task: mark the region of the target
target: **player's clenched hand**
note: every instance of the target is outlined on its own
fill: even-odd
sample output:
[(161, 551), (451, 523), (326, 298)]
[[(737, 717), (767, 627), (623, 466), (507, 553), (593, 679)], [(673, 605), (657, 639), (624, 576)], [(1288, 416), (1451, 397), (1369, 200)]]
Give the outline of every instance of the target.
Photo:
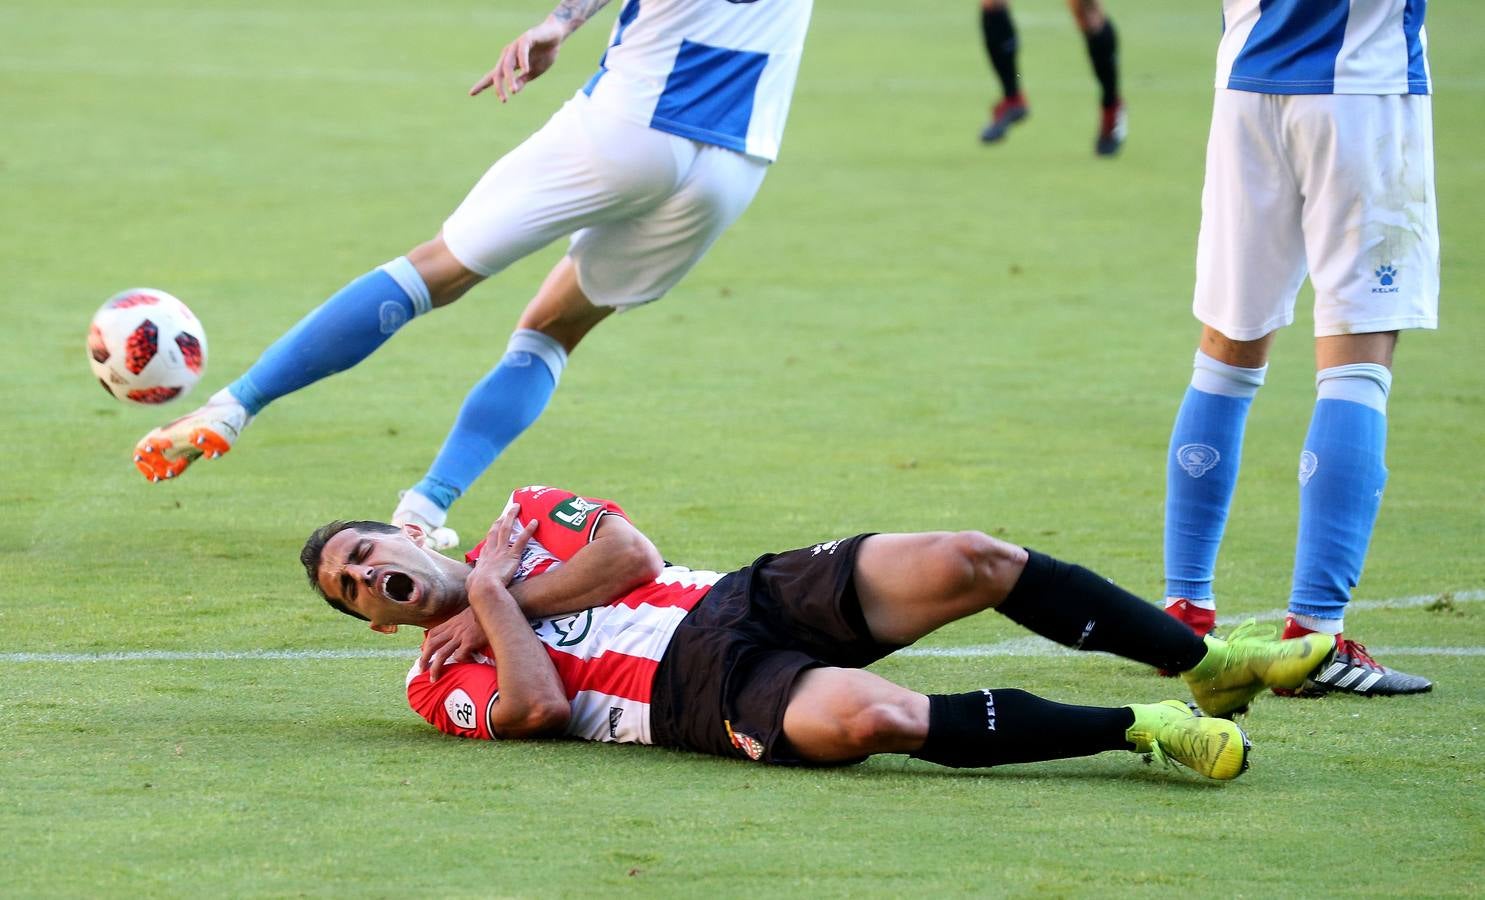
[(472, 97), (493, 86), (501, 102), (505, 102), (528, 83), (548, 70), (555, 61), (561, 44), (567, 33), (564, 28), (553, 20), (549, 19), (527, 31), (503, 48), (497, 65), (471, 87), (469, 93)]
[(430, 682), (436, 682), (442, 674), (445, 666), (455, 663), (473, 660), (473, 655), (486, 649), (488, 641), (472, 610), (467, 608), (460, 613), (428, 630), (422, 647), (419, 664), (429, 672)]

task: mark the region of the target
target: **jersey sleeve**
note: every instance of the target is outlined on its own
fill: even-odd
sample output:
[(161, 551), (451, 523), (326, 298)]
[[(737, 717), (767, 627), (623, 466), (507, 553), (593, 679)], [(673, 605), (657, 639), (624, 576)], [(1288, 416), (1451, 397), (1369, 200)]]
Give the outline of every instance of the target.
[(455, 736), (490, 740), (496, 738), (489, 726), (490, 711), (499, 694), (497, 672), (493, 666), (471, 662), (446, 666), (437, 683), (430, 683), (427, 671), (417, 673), (407, 683), (408, 701), (413, 710), (441, 731)]
[[(523, 527), (534, 518), (538, 525), (531, 539), (557, 559), (565, 562), (584, 546), (593, 540), (600, 522), (607, 515), (616, 515), (627, 520), (627, 516), (619, 505), (611, 500), (585, 497), (563, 489), (544, 486), (528, 486), (513, 492), (508, 503), (519, 504), (517, 528)], [(486, 542), (482, 541), (466, 555), (466, 561), (473, 563), (482, 551)]]

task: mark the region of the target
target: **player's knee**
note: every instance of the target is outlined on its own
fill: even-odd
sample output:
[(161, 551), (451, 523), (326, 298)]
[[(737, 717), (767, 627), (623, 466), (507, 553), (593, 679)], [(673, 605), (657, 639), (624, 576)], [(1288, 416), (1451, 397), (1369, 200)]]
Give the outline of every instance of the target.
[(1100, 3), (1096, 0), (1067, 0), (1068, 7), (1080, 29), (1086, 33), (1092, 33), (1102, 28), (1104, 21), (1104, 17)]
[(983, 588), (986, 583), (1003, 581), (1013, 570), (1017, 571), (1024, 565), (1026, 554), (1024, 549), (978, 531), (963, 531), (946, 534), (942, 542), (943, 556), (948, 593), (959, 594)]
[(453, 302), (482, 280), (482, 276), (468, 269), (453, 255), (441, 235), (420, 245), (409, 252), (407, 256), (426, 286), (432, 306), (436, 308)]

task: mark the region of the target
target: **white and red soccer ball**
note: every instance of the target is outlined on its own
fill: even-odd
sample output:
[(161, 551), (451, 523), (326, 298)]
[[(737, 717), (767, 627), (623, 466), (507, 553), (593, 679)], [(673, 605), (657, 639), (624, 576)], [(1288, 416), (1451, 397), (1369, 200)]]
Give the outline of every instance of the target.
[(105, 302), (92, 319), (87, 340), (91, 368), (105, 389), (117, 399), (140, 404), (161, 404), (187, 394), (199, 380), (206, 364), (207, 339), (199, 320), (183, 302), (164, 291), (138, 287), (115, 295)]

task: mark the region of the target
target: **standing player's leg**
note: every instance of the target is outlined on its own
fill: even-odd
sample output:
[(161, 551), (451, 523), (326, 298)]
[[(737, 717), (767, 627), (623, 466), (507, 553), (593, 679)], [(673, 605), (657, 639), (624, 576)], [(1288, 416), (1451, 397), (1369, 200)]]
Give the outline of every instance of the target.
[(1277, 117), (1275, 97), (1220, 89), (1215, 94), (1206, 160), (1193, 313), (1204, 324), (1193, 373), (1173, 426), (1167, 456), (1164, 543), (1167, 611), (1203, 635), (1211, 630), (1215, 616), (1214, 571), (1238, 476), (1246, 420), (1253, 397), (1263, 382), (1274, 331), (1292, 321), (1294, 300), (1307, 272), (1301, 216), (1303, 199), (1289, 175), (1286, 147), (1274, 123)]
[(1212, 630), (1215, 618), (1215, 600), (1212, 588), (1215, 565), (1237, 481), (1247, 414), (1265, 375), (1273, 333), (1253, 341), (1235, 341), (1205, 325), (1195, 359), (1192, 379), (1185, 393), (1172, 430), (1167, 460), (1167, 492), (1165, 525), (1166, 609), (1202, 636)]
[(425, 477), (403, 496), (392, 520), (397, 523), (411, 521), (430, 529), (439, 547), (452, 546), (458, 536), (443, 526), (449, 507), (544, 410), (570, 353), (591, 329), (616, 309), (631, 308), (658, 299), (675, 286), (750, 203), (768, 169), (765, 163), (728, 150), (649, 130), (671, 144), (678, 170), (665, 199), (631, 216), (612, 217), (575, 233), (569, 254), (552, 271), (537, 296), (526, 309), (499, 365), (470, 392), (448, 437)]
[(1196, 717), (1182, 701), (1105, 708), (1057, 703), (1017, 689), (978, 690), (960, 694), (923, 695), (859, 669), (816, 668), (803, 671), (793, 685), (783, 717), (783, 733), (792, 754), (805, 761), (824, 764), (850, 762), (878, 753), (900, 753), (955, 768), (974, 768), (1086, 756), (1113, 750), (1157, 754), (1216, 779), (1231, 779), (1245, 771), (1248, 744), (1242, 732), (1229, 720)]
[(1300, 499), (1294, 573), (1284, 636), (1295, 637), (1317, 632), (1333, 638), (1337, 645), (1336, 659), (1303, 687), (1304, 694), (1337, 691), (1374, 695), (1419, 693), (1432, 689), (1430, 680), (1382, 666), (1359, 643), (1344, 639), (1344, 610), (1360, 577), (1387, 479), (1385, 459), (1387, 399), (1392, 380), (1390, 368), (1397, 332), (1322, 337), (1317, 340), (1317, 398), (1299, 464)]
[(1385, 459), (1387, 398), (1392, 382), (1390, 367), (1398, 332), (1332, 336), (1317, 339), (1316, 401), (1299, 463), (1299, 521), (1292, 592), (1286, 631), (1297, 633), (1321, 632), (1333, 635), (1342, 633), (1344, 609), (1360, 576), (1387, 479)]
[(1331, 652), (1330, 642), (1314, 638), (1279, 642), (1244, 631), (1236, 632), (1230, 642), (1202, 638), (1149, 603), (1088, 570), (977, 532), (872, 535), (861, 543), (853, 571), (855, 592), (871, 639), (886, 646), (907, 646), (951, 621), (991, 608), (1035, 633), (1075, 650), (1107, 652), (1182, 674), (1204, 710), (1213, 715), (1230, 714), (1242, 708), (1265, 687), (1297, 687)]
[(981, 0), (981, 27), (986, 53), (1001, 85), (1002, 99), (992, 107), (989, 121), (980, 134), (981, 142), (994, 143), (1003, 139), (1010, 127), (1029, 116), (1029, 108), (1021, 91), (1017, 61), (1019, 42), (1014, 22), (1010, 14), (1008, 0)]
[(1417, 693), (1431, 689), (1431, 681), (1380, 666), (1362, 646), (1343, 637), (1344, 611), (1361, 574), (1386, 482), (1387, 399), (1392, 380), (1391, 365), (1398, 329), (1437, 327), (1438, 247), (1433, 197), (1431, 122), (1428, 96), (1330, 96), (1288, 103), (1297, 172), (1306, 195), (1305, 234), (1315, 287), (1317, 397), (1299, 466), (1300, 506), (1294, 575), (1285, 634), (1334, 633), (1338, 649), (1335, 662), (1304, 687), (1306, 692), (1351, 692), (1369, 695)]
[(1100, 105), (1101, 113), (1100, 124), (1095, 143), (1095, 153), (1106, 157), (1117, 154), (1127, 136), (1127, 118), (1118, 83), (1118, 46), (1117, 35), (1111, 20), (1103, 10), (1100, 0), (1068, 0), (1068, 6), (1086, 41), (1090, 62), (1101, 90)]

